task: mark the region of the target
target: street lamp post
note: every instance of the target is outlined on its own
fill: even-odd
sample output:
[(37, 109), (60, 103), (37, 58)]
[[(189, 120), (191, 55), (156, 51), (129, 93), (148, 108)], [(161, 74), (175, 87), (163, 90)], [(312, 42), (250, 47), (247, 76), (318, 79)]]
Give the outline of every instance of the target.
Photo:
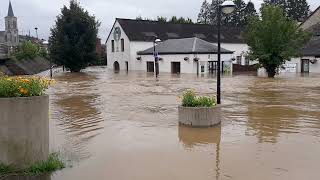
[(154, 53), (153, 51), (155, 62), (155, 72), (156, 78), (158, 78), (159, 72), (159, 61), (158, 54), (156, 50), (156, 45), (162, 41), (156, 37), (155, 36), (154, 43)]
[(235, 8), (235, 3), (234, 5), (233, 1), (228, 0), (219, 5), (218, 8), (217, 20), (218, 38), (218, 49), (217, 56), (218, 54), (217, 71), (217, 104), (221, 104), (221, 19), (222, 13), (227, 14), (229, 14), (233, 12)]
[(39, 28), (35, 27), (37, 39), (38, 39), (38, 29)]

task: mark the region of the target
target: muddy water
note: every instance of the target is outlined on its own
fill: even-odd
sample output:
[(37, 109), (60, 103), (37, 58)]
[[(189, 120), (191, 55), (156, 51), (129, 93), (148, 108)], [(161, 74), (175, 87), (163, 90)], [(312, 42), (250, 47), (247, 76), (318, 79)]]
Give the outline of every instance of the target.
[(157, 82), (153, 76), (144, 73), (134, 72), (115, 74), (103, 68), (89, 68), (84, 73), (74, 74), (67, 74), (61, 73), (56, 76), (57, 83), (49, 92), (51, 96), (51, 133), (51, 151), (59, 151), (70, 161), (71, 167), (52, 175), (51, 180), (86, 180), (90, 179), (99, 180), (177, 180), (212, 179), (227, 180), (231, 179), (242, 180), (284, 180), (319, 179), (320, 145), (320, 75), (299, 76), (289, 75), (279, 77), (273, 80), (249, 75), (223, 76), (223, 123), (218, 127), (203, 129), (195, 129), (177, 125), (177, 107), (180, 102), (179, 96), (186, 88), (192, 88), (202, 94), (212, 94), (215, 90), (215, 77), (197, 77), (193, 75), (184, 75), (178, 76), (167, 74), (161, 74)]

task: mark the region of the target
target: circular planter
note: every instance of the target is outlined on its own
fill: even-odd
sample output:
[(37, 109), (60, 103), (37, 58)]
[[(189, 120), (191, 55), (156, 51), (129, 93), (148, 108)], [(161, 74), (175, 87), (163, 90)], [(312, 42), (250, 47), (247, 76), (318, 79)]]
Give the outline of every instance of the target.
[(28, 97), (8, 98), (0, 98), (0, 163), (3, 163), (7, 165), (13, 165), (19, 168), (24, 168), (29, 165), (39, 161), (47, 160), (49, 153), (49, 96), (43, 96)]
[(180, 124), (187, 125), (195, 127), (208, 127), (217, 125), (221, 123), (221, 117), (220, 113), (221, 109), (220, 106), (210, 107), (187, 107), (179, 106), (178, 108), (179, 118), (179, 122)]

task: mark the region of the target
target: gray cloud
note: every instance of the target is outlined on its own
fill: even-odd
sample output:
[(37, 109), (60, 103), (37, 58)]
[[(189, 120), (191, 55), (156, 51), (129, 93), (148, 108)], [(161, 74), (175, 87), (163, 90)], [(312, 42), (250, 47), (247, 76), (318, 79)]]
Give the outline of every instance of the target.
[[(80, 0), (81, 5), (91, 13), (95, 15), (102, 24), (100, 28), (99, 36), (104, 40), (105, 40), (116, 17), (125, 18), (134, 18), (138, 16), (151, 18), (155, 18), (158, 16), (164, 16), (169, 17), (174, 15), (178, 16), (189, 17), (196, 20), (201, 4), (204, 0), (163, 0), (159, 1), (145, 0)], [(50, 34), (50, 29), (54, 24), (56, 16), (60, 13), (60, 9), (65, 5), (68, 5), (69, 0), (12, 0), (14, 12), (18, 19), (20, 34), (28, 34), (30, 30), (31, 35), (35, 35), (35, 27), (39, 28), (38, 32), (41, 38), (47, 39)], [(0, 0), (0, 30), (4, 30), (4, 17), (7, 13), (8, 4), (8, 0)], [(312, 10), (314, 10), (320, 3), (316, 0), (308, 0)], [(264, 0), (252, 0), (255, 4), (257, 9), (259, 8), (262, 1)]]

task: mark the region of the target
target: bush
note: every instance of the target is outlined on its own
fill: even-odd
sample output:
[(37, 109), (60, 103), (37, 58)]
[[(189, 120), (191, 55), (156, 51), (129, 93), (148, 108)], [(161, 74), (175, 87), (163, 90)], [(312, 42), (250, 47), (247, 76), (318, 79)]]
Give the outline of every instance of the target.
[(216, 104), (215, 98), (211, 97), (201, 96), (196, 96), (195, 92), (191, 90), (188, 90), (184, 92), (182, 102), (182, 106), (187, 107), (214, 107)]
[(0, 98), (11, 97), (24, 97), (39, 96), (43, 95), (45, 90), (55, 81), (47, 79), (46, 79), (38, 77), (10, 77), (2, 76), (4, 77), (0, 77)]
[(30, 41), (25, 41), (18, 47), (18, 51), (13, 55), (19, 60), (24, 59), (33, 59), (38, 56), (40, 56), (40, 48), (37, 44), (33, 43)]

